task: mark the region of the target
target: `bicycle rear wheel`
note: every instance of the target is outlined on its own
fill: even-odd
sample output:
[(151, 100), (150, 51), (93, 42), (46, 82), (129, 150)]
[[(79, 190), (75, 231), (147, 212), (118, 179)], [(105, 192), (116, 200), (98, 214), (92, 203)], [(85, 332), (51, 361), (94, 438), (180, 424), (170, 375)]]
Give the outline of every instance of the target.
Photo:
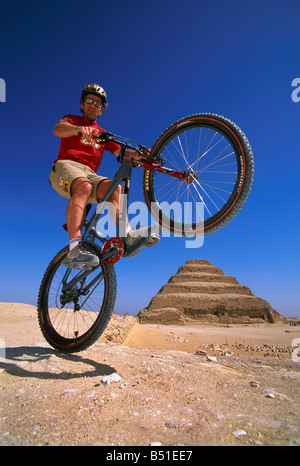
[(165, 130), (155, 143), (152, 149), (151, 154), (153, 160), (163, 162), (163, 166), (182, 174), (179, 178), (147, 168), (144, 171), (143, 185), (145, 201), (152, 215), (163, 227), (176, 235), (189, 237), (212, 233), (221, 228), (234, 218), (244, 204), (250, 192), (254, 174), (254, 165), (253, 156), (249, 142), (243, 132), (235, 124), (224, 117), (212, 114), (194, 114), (179, 120)]
[(63, 352), (76, 352), (85, 349), (94, 343), (104, 331), (109, 321), (115, 305), (117, 285), (115, 272), (113, 266), (105, 263), (90, 272), (81, 271), (77, 269), (67, 269), (62, 263), (68, 251), (68, 247), (65, 247), (53, 258), (44, 275), (40, 288), (38, 300), (38, 319), (41, 330), (45, 338), (51, 346)]

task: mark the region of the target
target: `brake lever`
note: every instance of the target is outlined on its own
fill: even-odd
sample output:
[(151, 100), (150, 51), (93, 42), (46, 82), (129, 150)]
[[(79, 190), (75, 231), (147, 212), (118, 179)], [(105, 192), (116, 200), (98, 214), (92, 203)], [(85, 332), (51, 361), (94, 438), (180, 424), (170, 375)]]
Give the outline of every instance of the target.
[(138, 148), (137, 153), (143, 156), (148, 159), (150, 156), (150, 154), (151, 150), (145, 146), (141, 145), (139, 145)]
[(138, 147), (141, 151), (145, 152), (150, 150), (145, 146), (141, 145), (138, 145)]
[(110, 133), (106, 132), (102, 132), (92, 138), (99, 144), (103, 144), (111, 139), (112, 139), (113, 135)]

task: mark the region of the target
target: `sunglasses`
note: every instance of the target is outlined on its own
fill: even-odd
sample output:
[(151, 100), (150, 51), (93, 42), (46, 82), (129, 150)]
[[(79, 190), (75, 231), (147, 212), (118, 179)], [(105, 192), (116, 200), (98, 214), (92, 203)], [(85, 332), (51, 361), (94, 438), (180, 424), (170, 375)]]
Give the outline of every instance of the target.
[(93, 103), (96, 107), (101, 108), (103, 107), (103, 105), (101, 101), (95, 100), (89, 97), (85, 98), (84, 101), (88, 104), (89, 104)]

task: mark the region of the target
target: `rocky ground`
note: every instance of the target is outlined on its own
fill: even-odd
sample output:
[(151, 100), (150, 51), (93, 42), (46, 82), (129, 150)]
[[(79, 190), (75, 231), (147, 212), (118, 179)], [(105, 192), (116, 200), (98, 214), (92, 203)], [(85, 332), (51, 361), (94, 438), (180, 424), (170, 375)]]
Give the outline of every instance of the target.
[(164, 446), (225, 445), (300, 445), (300, 362), (293, 346), (295, 339), (300, 338), (300, 327), (283, 325), (231, 326), (183, 326), (139, 325), (135, 318), (114, 316), (106, 332), (96, 344), (81, 353), (66, 355), (56, 352), (44, 341), (37, 323), (35, 308), (29, 305), (4, 304), (0, 305), (0, 337), (2, 345), (0, 362), (1, 398), (0, 425), (0, 445), (55, 445), (146, 446), (156, 444)]

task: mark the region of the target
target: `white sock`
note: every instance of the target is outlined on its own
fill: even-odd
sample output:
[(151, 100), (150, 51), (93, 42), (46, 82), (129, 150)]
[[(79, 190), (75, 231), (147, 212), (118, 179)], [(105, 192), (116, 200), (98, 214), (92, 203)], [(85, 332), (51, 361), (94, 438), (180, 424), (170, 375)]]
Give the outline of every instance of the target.
[(77, 237), (79, 238), (75, 238), (71, 240), (70, 239), (69, 247), (70, 252), (72, 249), (76, 247), (81, 240), (81, 237)]
[(131, 226), (129, 226), (131, 225), (127, 226), (125, 231), (126, 233), (127, 236), (128, 234), (131, 230)]

